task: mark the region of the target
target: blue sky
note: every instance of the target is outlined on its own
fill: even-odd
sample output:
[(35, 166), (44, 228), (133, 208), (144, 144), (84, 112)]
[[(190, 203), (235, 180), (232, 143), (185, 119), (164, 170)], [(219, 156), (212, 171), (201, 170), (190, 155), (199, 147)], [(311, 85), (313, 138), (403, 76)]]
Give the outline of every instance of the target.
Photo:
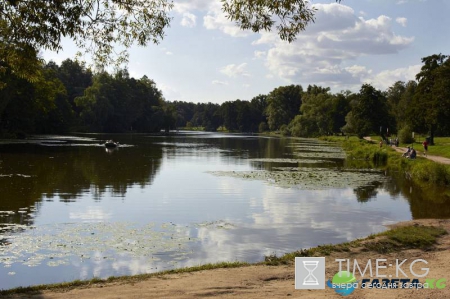
[[(259, 94), (267, 94), (276, 87), (293, 84), (299, 84), (306, 88), (308, 84), (313, 84), (330, 87), (333, 92), (344, 90), (358, 91), (363, 83), (370, 83), (383, 91), (398, 80), (406, 81), (413, 79), (421, 66), (421, 58), (438, 53), (449, 54), (450, 42), (448, 31), (450, 27), (450, 1), (442, 0), (344, 0), (338, 5), (334, 0), (322, 1), (314, 0), (309, 3), (317, 8), (316, 22), (308, 26), (305, 32), (300, 33), (296, 41), (290, 44), (279, 39), (275, 32), (263, 32), (258, 34), (239, 30), (234, 24), (227, 20), (222, 12), (219, 0), (174, 0), (173, 19), (164, 39), (159, 45), (150, 44), (146, 47), (134, 47), (130, 49), (130, 59), (127, 67), (132, 77), (139, 78), (145, 75), (154, 80), (166, 99), (170, 101), (176, 100), (220, 103), (237, 99), (250, 100)], [(77, 50), (70, 42), (64, 41), (63, 50), (58, 53), (43, 51), (46, 61), (53, 60), (58, 63), (67, 58), (74, 58)]]

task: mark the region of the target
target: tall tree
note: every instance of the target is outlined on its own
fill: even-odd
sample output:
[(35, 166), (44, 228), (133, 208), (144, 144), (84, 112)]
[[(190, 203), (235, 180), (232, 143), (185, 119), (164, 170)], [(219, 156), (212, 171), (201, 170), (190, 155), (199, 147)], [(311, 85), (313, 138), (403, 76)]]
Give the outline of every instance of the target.
[(438, 97), (433, 92), (436, 81), (440, 74), (439, 70), (446, 60), (448, 60), (448, 56), (440, 54), (435, 54), (433, 55), (422, 58), (423, 65), (420, 72), (416, 76), (418, 83), (410, 112), (414, 117), (414, 129), (420, 132), (429, 132), (431, 139), (431, 144), (434, 144), (434, 136), (442, 115), (441, 106), (442, 97)]
[(292, 85), (286, 86), (279, 87), (270, 92), (267, 99), (267, 107), (266, 111), (268, 120), (269, 128), (272, 130), (278, 130), (282, 125), (286, 125), (298, 114), (302, 101), (302, 96), (303, 90), (300, 85)]
[(369, 134), (379, 132), (381, 126), (383, 130), (383, 134), (388, 127), (392, 131), (395, 126), (395, 119), (389, 113), (386, 98), (381, 91), (377, 90), (372, 86), (368, 84), (363, 84), (356, 100), (352, 108), (352, 109), (346, 117), (346, 125), (343, 129), (347, 132), (356, 133), (360, 139), (361, 138)]

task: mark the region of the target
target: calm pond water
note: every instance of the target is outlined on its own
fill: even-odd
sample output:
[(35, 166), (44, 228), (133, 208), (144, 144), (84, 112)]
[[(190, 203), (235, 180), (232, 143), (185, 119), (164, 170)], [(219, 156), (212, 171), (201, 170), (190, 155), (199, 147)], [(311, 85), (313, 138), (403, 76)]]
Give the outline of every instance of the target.
[[(38, 136), (33, 140), (0, 143), (0, 289), (37, 284), (153, 272), (220, 261), (262, 261), (265, 255), (285, 253), (326, 243), (339, 243), (384, 230), (386, 224), (416, 218), (450, 218), (450, 205), (434, 191), (424, 191), (398, 176), (391, 176), (371, 170), (359, 171), (344, 170), (345, 154), (334, 145), (308, 139), (284, 139), (241, 135), (186, 132), (168, 136), (120, 135)], [(100, 142), (111, 138), (120, 141), (121, 147), (111, 150), (104, 149)]]

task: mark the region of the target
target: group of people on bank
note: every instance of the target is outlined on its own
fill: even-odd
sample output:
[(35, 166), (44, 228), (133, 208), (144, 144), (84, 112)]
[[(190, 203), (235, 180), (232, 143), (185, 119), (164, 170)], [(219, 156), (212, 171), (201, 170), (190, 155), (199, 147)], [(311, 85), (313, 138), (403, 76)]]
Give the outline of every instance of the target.
[[(407, 150), (402, 156), (410, 159), (415, 159), (417, 155), (417, 151), (411, 146), (409, 146), (408, 145)], [(399, 147), (399, 142), (398, 138), (396, 138), (394, 139), (385, 140), (387, 141), (387, 145)], [(428, 142), (426, 139), (422, 144), (424, 151), (424, 156), (427, 156), (428, 146)], [(383, 140), (381, 140), (380, 143), (380, 149), (383, 145)]]
[(412, 147), (409, 147), (408, 145), (407, 150), (402, 156), (410, 159), (415, 159), (417, 155), (417, 154), (416, 150)]
[[(414, 159), (416, 158), (417, 154), (416, 150), (411, 146), (410, 148), (408, 145), (407, 150), (402, 156), (407, 158)], [(427, 156), (428, 147), (428, 143), (426, 139), (422, 144), (424, 150), (423, 154), (425, 155), (423, 156)]]

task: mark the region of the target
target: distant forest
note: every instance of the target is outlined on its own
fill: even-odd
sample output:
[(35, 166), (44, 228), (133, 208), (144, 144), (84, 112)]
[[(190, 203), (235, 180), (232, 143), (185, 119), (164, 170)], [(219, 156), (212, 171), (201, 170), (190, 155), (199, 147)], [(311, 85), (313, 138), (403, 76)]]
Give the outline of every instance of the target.
[(363, 84), (358, 93), (344, 91), (332, 94), (329, 87), (292, 85), (278, 87), (266, 95), (257, 95), (251, 101), (233, 100), (221, 104), (166, 101), (154, 81), (145, 76), (139, 79), (132, 78), (125, 69), (111, 74), (104, 72), (94, 73), (82, 63), (68, 59), (58, 65), (52, 61), (42, 65), (38, 76), (30, 80), (19, 77), (8, 69), (0, 74), (0, 136), (6, 137), (23, 137), (28, 134), (45, 133), (92, 132), (116, 133), (123, 132), (155, 132), (180, 128), (200, 128), (207, 131), (226, 130), (233, 132), (256, 132), (277, 131), (285, 135), (307, 137), (337, 134), (355, 134), (360, 137), (370, 134), (398, 133), (405, 142), (412, 131), (432, 135), (450, 136), (450, 60), (448, 55), (435, 54), (422, 59), (423, 66), (416, 76), (416, 81), (396, 82), (385, 91), (378, 90), (369, 84)]

